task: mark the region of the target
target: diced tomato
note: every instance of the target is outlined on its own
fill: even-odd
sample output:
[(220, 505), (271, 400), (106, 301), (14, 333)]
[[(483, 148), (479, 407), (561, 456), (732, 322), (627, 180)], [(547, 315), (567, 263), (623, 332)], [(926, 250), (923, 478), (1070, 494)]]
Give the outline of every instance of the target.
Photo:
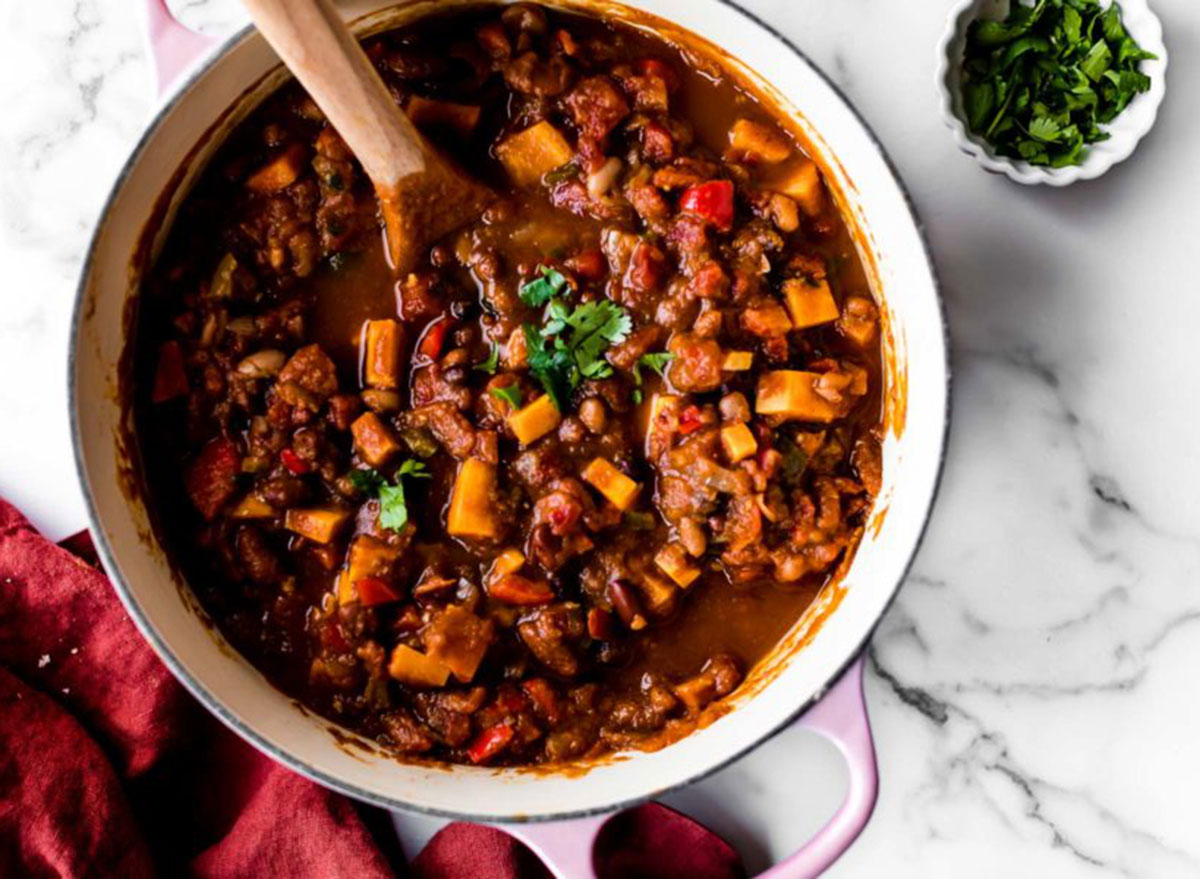
[(543, 678), (533, 678), (523, 681), (522, 688), (532, 704), (536, 713), (546, 722), (552, 726), (557, 725), (562, 715), (562, 706), (559, 698), (553, 687)]
[(655, 76), (663, 80), (670, 92), (676, 91), (681, 82), (679, 75), (668, 63), (656, 58), (650, 57), (638, 60), (634, 67), (641, 76)]
[(687, 435), (698, 429), (702, 426), (701, 412), (698, 406), (693, 404), (684, 408), (680, 414), (678, 424), (679, 433), (683, 435)]
[(499, 601), (520, 606), (533, 606), (547, 604), (555, 600), (555, 594), (547, 583), (540, 581), (534, 581), (518, 574), (508, 574), (495, 581), (488, 589), (489, 596)]
[(692, 186), (685, 190), (680, 200), (680, 208), (685, 212), (701, 217), (722, 231), (729, 231), (732, 227), (734, 212), (734, 184), (729, 180), (715, 180)]
[(418, 351), (421, 356), (430, 361), (434, 361), (440, 356), (444, 343), (446, 335), (452, 323), (450, 319), (444, 316), (430, 323), (427, 327), (418, 346)]
[(376, 577), (368, 577), (355, 581), (354, 586), (362, 606), (368, 607), (400, 600), (400, 596), (387, 581)]
[(241, 457), (235, 444), (227, 437), (218, 437), (208, 442), (187, 467), (184, 476), (186, 491), (196, 508), (206, 520), (212, 520), (235, 492), (237, 475), (241, 468)]
[(585, 280), (598, 281), (602, 279), (607, 271), (607, 262), (602, 252), (597, 248), (590, 248), (572, 256), (565, 261), (565, 266)]
[(177, 341), (172, 340), (165, 343), (159, 348), (157, 364), (151, 396), (152, 403), (161, 403), (188, 394), (189, 386), (184, 364), (182, 348)]
[(474, 740), (467, 751), (467, 755), (472, 762), (477, 764), (487, 761), (507, 747), (514, 737), (514, 729), (506, 723), (499, 723), (480, 733)]
[(281, 451), (280, 456), (281, 464), (294, 475), (304, 475), (311, 472), (311, 465), (298, 454), (290, 448), (286, 448)]

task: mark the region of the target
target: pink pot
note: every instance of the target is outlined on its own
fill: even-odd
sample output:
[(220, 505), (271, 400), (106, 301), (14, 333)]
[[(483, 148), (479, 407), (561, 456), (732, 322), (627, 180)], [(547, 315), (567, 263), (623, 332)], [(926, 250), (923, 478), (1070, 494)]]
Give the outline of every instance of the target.
[[(590, 841), (613, 810), (654, 797), (714, 772), (795, 720), (832, 738), (851, 766), (849, 799), (817, 838), (764, 876), (816, 876), (848, 846), (865, 824), (876, 797), (875, 763), (862, 695), (860, 653), (905, 576), (925, 527), (938, 483), (948, 421), (948, 369), (944, 322), (934, 273), (916, 216), (882, 148), (845, 100), (796, 48), (730, 0), (631, 0), (626, 7), (601, 0), (571, 0), (562, 4), (603, 10), (608, 16), (650, 11), (714, 43), (796, 119), (827, 163), (827, 173), (857, 231), (888, 326), (889, 430), (884, 445), (884, 483), (873, 522), (842, 585), (827, 591), (735, 697), (736, 711), (657, 753), (633, 752), (568, 772), (410, 764), (340, 743), (329, 731), (330, 721), (302, 712), (202, 621), (202, 613), (186, 585), (178, 583), (152, 533), (143, 501), (125, 490), (119, 363), (126, 341), (125, 304), (137, 291), (141, 234), (165, 195), (169, 218), (222, 136), (286, 77), (272, 51), (249, 29), (217, 45), (177, 26), (160, 0), (147, 0), (152, 48), (166, 97), (113, 188), (91, 245), (78, 291), (71, 346), (70, 403), (78, 468), (101, 558), (130, 614), (169, 667), (202, 703), (249, 742), (296, 771), (365, 802), (475, 821), (498, 823), (528, 842), (563, 877), (591, 876)], [(419, 0), (396, 7), (380, 0), (353, 0), (342, 7), (358, 32), (374, 32), (458, 0)]]

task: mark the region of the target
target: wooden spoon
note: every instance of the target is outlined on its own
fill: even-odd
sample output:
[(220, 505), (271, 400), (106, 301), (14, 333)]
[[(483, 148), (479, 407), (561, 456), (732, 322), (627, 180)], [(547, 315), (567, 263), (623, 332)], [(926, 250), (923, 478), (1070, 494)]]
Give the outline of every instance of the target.
[(432, 243), (451, 231), (477, 219), (494, 195), (428, 144), (397, 105), (354, 36), (328, 0), (242, 0), (259, 31), (315, 101), (357, 157), (376, 189), (385, 223), (389, 257), (398, 274), (410, 271)]

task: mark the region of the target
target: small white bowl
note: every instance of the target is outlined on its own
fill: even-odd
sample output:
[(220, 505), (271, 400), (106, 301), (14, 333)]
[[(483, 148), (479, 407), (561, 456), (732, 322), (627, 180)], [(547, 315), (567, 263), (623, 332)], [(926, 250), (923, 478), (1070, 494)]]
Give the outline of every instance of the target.
[(968, 25), (977, 18), (1001, 19), (1008, 13), (1010, 0), (960, 0), (951, 11), (946, 30), (940, 43), (937, 79), (943, 116), (961, 150), (973, 156), (990, 172), (1004, 174), (1012, 180), (1026, 185), (1041, 184), (1062, 187), (1078, 181), (1097, 178), (1131, 155), (1139, 142), (1152, 128), (1165, 93), (1167, 54), (1163, 39), (1161, 22), (1149, 7), (1147, 0), (1120, 0), (1125, 29), (1146, 50), (1155, 54), (1157, 59), (1143, 61), (1140, 69), (1152, 80), (1150, 89), (1132, 100), (1125, 110), (1104, 128), (1110, 135), (1110, 139), (1087, 146), (1082, 164), (1060, 168), (1035, 166), (1023, 160), (997, 155), (992, 146), (969, 130), (965, 122), (961, 87), (962, 65)]

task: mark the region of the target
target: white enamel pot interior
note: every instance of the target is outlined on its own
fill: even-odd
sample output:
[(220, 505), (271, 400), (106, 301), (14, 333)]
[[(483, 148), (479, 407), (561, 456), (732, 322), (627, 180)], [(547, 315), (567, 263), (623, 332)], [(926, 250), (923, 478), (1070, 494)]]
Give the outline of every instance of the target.
[[(220, 137), (191, 153), (220, 118), (230, 126), (283, 78), (274, 55), (252, 31), (235, 35), (170, 96), (136, 148), (111, 195), (87, 257), (74, 317), (70, 378), (75, 450), (96, 541), (106, 568), (138, 627), (182, 682), (216, 715), (257, 747), (298, 772), (366, 802), (482, 821), (516, 821), (596, 813), (649, 798), (713, 772), (785, 725), (823, 692), (861, 649), (901, 583), (919, 543), (938, 484), (947, 422), (948, 376), (943, 316), (928, 252), (907, 198), (879, 144), (840, 95), (799, 51), (735, 4), (721, 0), (635, 0), (625, 7), (603, 5), (609, 15), (641, 9), (688, 29), (754, 69), (744, 71), (792, 112), (827, 163), (829, 176), (860, 231), (888, 317), (895, 405), (885, 444), (885, 483), (877, 508), (884, 511), (868, 530), (841, 589), (823, 596), (836, 606), (818, 626), (819, 608), (806, 616), (740, 695), (737, 707), (706, 727), (658, 752), (623, 754), (582, 771), (554, 772), (419, 765), (338, 742), (325, 719), (303, 712), (204, 624), (189, 590), (178, 583), (152, 534), (143, 502), (128, 493), (118, 391), (127, 302), (137, 291), (135, 260), (139, 238), (163, 192), (176, 204)], [(352, 2), (343, 8), (362, 32), (448, 3), (444, 1), (388, 10), (386, 3)]]

